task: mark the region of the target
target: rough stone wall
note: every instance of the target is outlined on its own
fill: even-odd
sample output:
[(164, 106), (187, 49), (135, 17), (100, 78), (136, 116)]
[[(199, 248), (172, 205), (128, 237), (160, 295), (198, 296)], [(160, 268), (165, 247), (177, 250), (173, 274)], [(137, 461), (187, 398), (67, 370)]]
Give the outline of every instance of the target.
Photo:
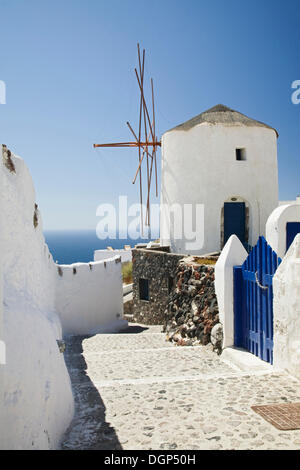
[[(185, 256), (181, 255), (154, 250), (146, 249), (134, 249), (132, 253), (133, 269), (133, 321), (150, 325), (163, 324), (165, 320), (165, 312), (168, 302), (170, 284), (170, 278), (175, 278), (179, 261)], [(140, 279), (145, 279), (149, 281), (149, 301), (140, 299), (140, 292), (139, 283)]]
[[(219, 324), (219, 314), (217, 301), (214, 284), (214, 265), (195, 264), (183, 259), (180, 263), (176, 275), (176, 287), (170, 295), (165, 317), (164, 330), (167, 334), (168, 339), (175, 342), (179, 345), (188, 345), (201, 344), (205, 345), (212, 341), (211, 334), (213, 328)], [(220, 332), (218, 332), (218, 342), (213, 341), (214, 345), (217, 350), (221, 349), (221, 343)]]

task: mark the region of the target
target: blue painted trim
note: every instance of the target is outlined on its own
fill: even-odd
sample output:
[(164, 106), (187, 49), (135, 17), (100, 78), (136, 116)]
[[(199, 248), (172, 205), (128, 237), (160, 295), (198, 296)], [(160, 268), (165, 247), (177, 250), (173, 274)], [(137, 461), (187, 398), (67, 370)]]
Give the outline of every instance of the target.
[(242, 266), (235, 266), (233, 269), (233, 275), (234, 283), (233, 281), (234, 297), (234, 345), (238, 347), (243, 347), (243, 320), (242, 316), (243, 312), (243, 277)]

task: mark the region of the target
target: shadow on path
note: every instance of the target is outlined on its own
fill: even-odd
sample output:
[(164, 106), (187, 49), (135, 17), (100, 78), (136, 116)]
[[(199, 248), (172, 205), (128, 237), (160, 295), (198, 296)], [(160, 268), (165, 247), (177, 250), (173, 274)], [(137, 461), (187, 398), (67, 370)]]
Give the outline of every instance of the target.
[(65, 339), (66, 344), (65, 361), (70, 375), (75, 403), (75, 416), (69, 428), (62, 439), (61, 450), (121, 450), (122, 448), (115, 431), (106, 420), (106, 409), (100, 394), (86, 373), (87, 365), (83, 355), (82, 343), (84, 339), (90, 338), (92, 336), (73, 336)]
[(118, 333), (121, 334), (125, 334), (123, 333), (130, 334), (136, 334), (141, 333), (149, 329), (150, 328), (138, 325), (131, 324), (125, 329), (124, 329)]

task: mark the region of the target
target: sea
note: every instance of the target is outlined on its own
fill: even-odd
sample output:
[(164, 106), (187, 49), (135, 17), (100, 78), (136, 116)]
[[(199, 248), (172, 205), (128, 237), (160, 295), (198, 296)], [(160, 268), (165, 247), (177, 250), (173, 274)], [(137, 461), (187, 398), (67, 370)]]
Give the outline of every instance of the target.
[(44, 232), (45, 239), (51, 253), (55, 262), (59, 264), (70, 264), (78, 262), (90, 262), (94, 260), (94, 251), (98, 249), (105, 249), (109, 246), (115, 249), (124, 248), (124, 245), (129, 245), (132, 247), (139, 243), (148, 243), (151, 239), (140, 238), (136, 240), (128, 239), (108, 239), (102, 240), (97, 237), (95, 230), (48, 230)]

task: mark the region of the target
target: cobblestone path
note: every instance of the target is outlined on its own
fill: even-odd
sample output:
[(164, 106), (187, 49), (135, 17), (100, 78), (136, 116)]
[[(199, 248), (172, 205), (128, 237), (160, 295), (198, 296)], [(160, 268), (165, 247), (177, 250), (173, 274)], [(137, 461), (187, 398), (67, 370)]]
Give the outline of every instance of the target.
[(207, 449), (300, 449), (300, 431), (279, 431), (250, 409), (252, 405), (277, 403), (300, 402), (300, 383), (286, 374), (264, 371), (244, 372), (217, 356), (209, 347), (176, 347), (166, 341), (159, 327), (144, 327), (131, 325), (126, 332), (119, 334), (104, 334), (87, 337), (72, 337), (67, 342), (66, 361), (71, 377), (76, 404), (75, 418), (62, 443), (62, 449), (120, 449), (169, 450), (182, 449), (186, 450)]

